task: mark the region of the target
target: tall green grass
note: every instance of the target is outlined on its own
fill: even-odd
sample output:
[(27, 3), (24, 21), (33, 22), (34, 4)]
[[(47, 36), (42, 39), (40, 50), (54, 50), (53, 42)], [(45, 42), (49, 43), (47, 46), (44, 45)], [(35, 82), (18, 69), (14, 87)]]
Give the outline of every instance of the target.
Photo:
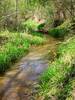
[(30, 46), (33, 45), (39, 45), (44, 43), (45, 41), (43, 37), (38, 36), (34, 36), (24, 33), (14, 33), (10, 32), (6, 31), (8, 32), (4, 31), (6, 32), (1, 32), (0, 36), (1, 34), (1, 36), (5, 36), (8, 37), (8, 41), (3, 45), (0, 47), (0, 73), (2, 73), (6, 71), (11, 65), (13, 63), (14, 63), (23, 56), (28, 53), (29, 49)]
[[(62, 100), (62, 99), (60, 99), (58, 98), (58, 94), (59, 96), (64, 86), (64, 84), (68, 84), (69, 78), (73, 78), (69, 76), (74, 72), (75, 74), (75, 66), (73, 66), (75, 59), (75, 35), (74, 37), (61, 44), (58, 48), (57, 53), (58, 56), (59, 54), (58, 59), (57, 57), (53, 63), (52, 61), (52, 65), (51, 63), (48, 68), (42, 75), (40, 79), (40, 90), (41, 90), (40, 94), (46, 96), (46, 97), (49, 96), (51, 100), (53, 98), (51, 97), (56, 97), (57, 99), (58, 100)], [(59, 97), (61, 98), (61, 96)], [(64, 100), (65, 100), (64, 98), (63, 100)]]

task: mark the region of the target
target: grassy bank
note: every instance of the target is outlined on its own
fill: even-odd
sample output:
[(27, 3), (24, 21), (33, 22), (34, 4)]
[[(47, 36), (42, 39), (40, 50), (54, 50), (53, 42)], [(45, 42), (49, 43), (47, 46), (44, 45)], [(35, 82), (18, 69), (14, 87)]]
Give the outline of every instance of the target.
[(71, 24), (70, 20), (66, 20), (64, 23), (59, 26), (56, 27), (51, 29), (48, 31), (49, 35), (50, 35), (56, 38), (64, 38), (64, 36), (68, 35), (71, 29), (72, 23)]
[(62, 88), (61, 92), (58, 97), (59, 100), (74, 100), (75, 98), (75, 77), (72, 77), (72, 78), (68, 80), (68, 83), (64, 85), (63, 90)]
[(13, 33), (8, 31), (3, 31), (5, 32), (0, 32), (0, 37), (2, 37), (6, 38), (7, 36), (7, 41), (6, 39), (5, 43), (1, 44), (0, 47), (0, 73), (1, 73), (5, 72), (9, 67), (10, 69), (10, 65), (13, 63), (14, 63), (23, 56), (28, 53), (29, 49), (30, 46), (33, 45), (39, 45), (44, 43), (45, 42), (45, 38), (43, 37), (30, 35), (25, 33), (16, 33), (18, 32)]
[[(69, 84), (69, 80), (72, 80), (73, 76), (75, 79), (75, 73), (74, 75), (75, 71), (75, 61), (74, 63), (75, 59), (75, 36), (71, 38), (66, 41), (59, 46), (57, 52), (57, 57), (53, 63), (52, 61), (52, 65), (51, 63), (48, 68), (42, 75), (40, 79), (40, 90), (41, 92), (39, 93), (45, 97), (45, 100), (52, 100), (54, 97), (56, 100), (74, 100), (72, 99), (66, 99), (68, 95), (68, 87), (66, 90), (66, 88)], [(66, 91), (65, 95), (64, 92), (64, 91)], [(66, 96), (65, 99), (64, 98), (64, 96)], [(63, 93), (62, 91), (63, 88)]]

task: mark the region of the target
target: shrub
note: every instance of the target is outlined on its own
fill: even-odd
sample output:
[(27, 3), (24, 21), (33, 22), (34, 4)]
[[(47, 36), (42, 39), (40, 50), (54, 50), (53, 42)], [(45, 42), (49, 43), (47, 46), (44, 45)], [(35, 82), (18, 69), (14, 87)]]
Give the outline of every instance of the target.
[(43, 24), (38, 25), (38, 30), (43, 30), (43, 29), (45, 25), (45, 23), (41, 23)]
[(22, 23), (22, 25), (25, 29), (26, 31), (30, 31), (30, 32), (38, 30), (38, 25), (40, 24), (31, 19), (27, 20), (27, 21)]
[(27, 21), (22, 23), (23, 29), (24, 29), (29, 32), (33, 32), (41, 30), (44, 28), (45, 23), (40, 23), (35, 21), (35, 20), (30, 19), (28, 20)]
[(68, 32), (65, 28), (55, 28), (51, 30), (50, 30), (49, 34), (52, 35), (52, 36), (57, 38), (62, 37)]
[(63, 37), (69, 33), (71, 26), (71, 25), (70, 21), (65, 21), (63, 24), (55, 28), (49, 30), (49, 34), (53, 36), (53, 37), (60, 38), (58, 37)]

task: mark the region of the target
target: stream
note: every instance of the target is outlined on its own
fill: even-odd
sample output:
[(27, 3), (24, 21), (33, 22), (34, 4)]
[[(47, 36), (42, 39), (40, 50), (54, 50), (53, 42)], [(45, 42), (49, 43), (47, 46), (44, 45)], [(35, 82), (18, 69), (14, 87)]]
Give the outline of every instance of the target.
[[(48, 43), (43, 44), (45, 45), (36, 46), (38, 47), (34, 46), (36, 47), (33, 46), (30, 51), (28, 55), (22, 58), (19, 62), (14, 65), (13, 64), (10, 70), (6, 72), (4, 76), (0, 76), (0, 100), (38, 100), (34, 95), (38, 93), (37, 92), (36, 88), (35, 88), (38, 83), (38, 79), (39, 77), (42, 73), (48, 66), (50, 60), (49, 59), (48, 60), (46, 56), (50, 50), (51, 51), (54, 52), (56, 48), (56, 43), (58, 43), (58, 41), (51, 37), (50, 37), (47, 42)], [(42, 99), (38, 99), (40, 100)]]

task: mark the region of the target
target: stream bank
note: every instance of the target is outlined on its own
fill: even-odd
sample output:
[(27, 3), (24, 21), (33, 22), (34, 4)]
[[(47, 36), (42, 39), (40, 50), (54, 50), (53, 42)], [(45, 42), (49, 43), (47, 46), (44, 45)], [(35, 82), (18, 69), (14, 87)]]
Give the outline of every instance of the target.
[(55, 39), (51, 37), (49, 37), (46, 44), (36, 47), (32, 47), (32, 48), (29, 54), (25, 57), (24, 57), (17, 63), (10, 68), (13, 68), (8, 71), (8, 73), (7, 71), (3, 77), (0, 77), (0, 100), (39, 100), (34, 96), (36, 92), (37, 95), (37, 90), (35, 88), (37, 84), (38, 86), (38, 79), (42, 72), (47, 69), (49, 61), (51, 61), (45, 56), (50, 52), (48, 51), (53, 52), (54, 52), (56, 48), (56, 44), (60, 41), (58, 41)]

